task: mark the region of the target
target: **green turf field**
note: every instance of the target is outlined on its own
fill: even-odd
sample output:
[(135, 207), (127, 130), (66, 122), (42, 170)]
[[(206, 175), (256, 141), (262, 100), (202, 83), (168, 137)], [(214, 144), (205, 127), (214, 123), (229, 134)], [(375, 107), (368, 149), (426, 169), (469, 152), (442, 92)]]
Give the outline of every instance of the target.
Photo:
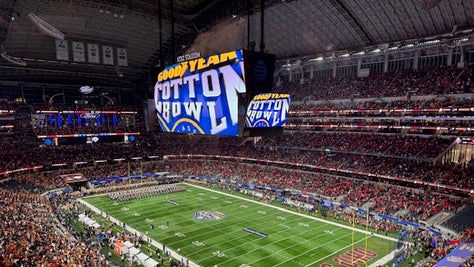
[[(300, 266), (338, 266), (337, 258), (347, 261), (339, 266), (366, 266), (362, 259), (352, 265), (350, 264), (361, 254), (368, 259), (368, 265), (394, 249), (394, 241), (389, 240), (348, 229), (269, 207), (240, 198), (184, 184), (188, 191), (118, 203), (110, 200), (103, 195), (84, 199), (101, 210), (142, 232), (147, 232), (153, 239), (163, 243), (175, 251), (179, 249), (182, 255), (202, 266), (233, 266), (237, 267)], [(213, 219), (195, 219), (195, 213), (204, 211), (204, 215)], [(354, 256), (350, 254), (352, 247), (357, 248)], [(150, 224), (155, 225), (152, 231)], [(351, 243), (355, 239), (355, 246)], [(365, 252), (366, 245), (369, 252)]]

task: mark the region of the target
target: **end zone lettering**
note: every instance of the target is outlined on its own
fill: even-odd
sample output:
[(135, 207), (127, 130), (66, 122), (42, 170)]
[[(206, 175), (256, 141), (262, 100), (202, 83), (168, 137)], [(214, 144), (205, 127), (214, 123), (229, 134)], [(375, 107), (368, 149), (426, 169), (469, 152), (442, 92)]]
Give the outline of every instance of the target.
[(358, 247), (357, 247), (352, 250), (346, 252), (338, 257), (334, 258), (334, 262), (338, 263), (339, 266), (353, 267), (357, 267), (361, 264), (365, 264), (366, 263), (378, 255), (375, 252)]

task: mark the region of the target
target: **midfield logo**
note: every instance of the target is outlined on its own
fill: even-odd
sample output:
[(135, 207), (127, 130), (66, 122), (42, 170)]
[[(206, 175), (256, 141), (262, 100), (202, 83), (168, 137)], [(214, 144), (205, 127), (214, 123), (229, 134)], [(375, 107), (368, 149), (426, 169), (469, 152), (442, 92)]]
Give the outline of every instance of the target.
[(226, 217), (225, 214), (219, 212), (213, 211), (200, 211), (195, 213), (194, 218), (196, 220), (218, 220), (223, 219)]

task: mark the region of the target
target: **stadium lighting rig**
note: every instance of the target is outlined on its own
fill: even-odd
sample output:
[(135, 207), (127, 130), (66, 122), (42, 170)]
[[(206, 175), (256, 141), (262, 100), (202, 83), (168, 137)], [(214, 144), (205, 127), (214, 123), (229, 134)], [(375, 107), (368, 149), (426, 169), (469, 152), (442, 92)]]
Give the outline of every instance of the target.
[[(397, 50), (403, 50), (408, 51), (416, 49), (432, 47), (438, 47), (440, 46), (453, 48), (457, 46), (464, 46), (468, 44), (472, 44), (474, 41), (474, 28), (465, 29), (459, 32), (457, 25), (454, 25), (452, 31), (448, 33), (431, 36), (423, 38), (381, 44), (359, 48), (358, 50), (349, 51), (345, 50), (341, 51), (335, 51), (330, 53), (315, 55), (315, 56), (304, 61), (303, 64), (310, 63), (319, 62), (327, 60), (333, 60), (337, 58), (360, 57), (364, 57), (371, 54), (390, 52), (394, 52)], [(292, 70), (292, 64), (289, 63), (291, 59), (287, 59), (285, 64), (282, 65), (283, 69), (290, 71)]]
[(21, 60), (21, 59), (10, 55), (5, 51), (4, 51), (0, 53), (0, 56), (6, 60), (16, 65), (22, 66), (26, 66), (27, 65), (25, 61)]
[(58, 30), (48, 23), (33, 13), (29, 13), (28, 16), (31, 21), (44, 33), (56, 39), (64, 40), (65, 36), (62, 32)]

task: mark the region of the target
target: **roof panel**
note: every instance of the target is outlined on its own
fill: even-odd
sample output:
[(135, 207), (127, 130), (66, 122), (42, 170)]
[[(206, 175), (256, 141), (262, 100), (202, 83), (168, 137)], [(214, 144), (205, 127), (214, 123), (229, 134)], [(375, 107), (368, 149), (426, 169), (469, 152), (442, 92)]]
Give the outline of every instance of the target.
[[(436, 35), (450, 33), (454, 25), (460, 30), (474, 27), (474, 0), (444, 0), (427, 5), (425, 0), (268, 0), (265, 9), (265, 44), (266, 50), (277, 55), (279, 59), (324, 53), (336, 50), (352, 49), (372, 44), (380, 44)], [(135, 72), (145, 72), (160, 59), (173, 61), (172, 54), (170, 1), (162, 1), (162, 54), (160, 58), (159, 19), (158, 0), (0, 0), (0, 41), (8, 53), (14, 56), (46, 61), (55, 61), (56, 55), (54, 40), (37, 29), (27, 17), (28, 12), (33, 12), (64, 33), (68, 42), (75, 41), (128, 48), (129, 68)], [(247, 47), (247, 31), (246, 0), (174, 0), (175, 22), (175, 40), (177, 53), (185, 53), (184, 46), (189, 51), (198, 51), (205, 55)], [(260, 44), (260, 13), (257, 5), (258, 1), (252, 1), (250, 22), (251, 26), (250, 40), (255, 41), (257, 51)], [(56, 63), (36, 63), (38, 67), (58, 68)], [(11, 21), (12, 14), (16, 16), (15, 20)], [(110, 72), (114, 72), (113, 65)], [(102, 68), (107, 66), (96, 66)]]

